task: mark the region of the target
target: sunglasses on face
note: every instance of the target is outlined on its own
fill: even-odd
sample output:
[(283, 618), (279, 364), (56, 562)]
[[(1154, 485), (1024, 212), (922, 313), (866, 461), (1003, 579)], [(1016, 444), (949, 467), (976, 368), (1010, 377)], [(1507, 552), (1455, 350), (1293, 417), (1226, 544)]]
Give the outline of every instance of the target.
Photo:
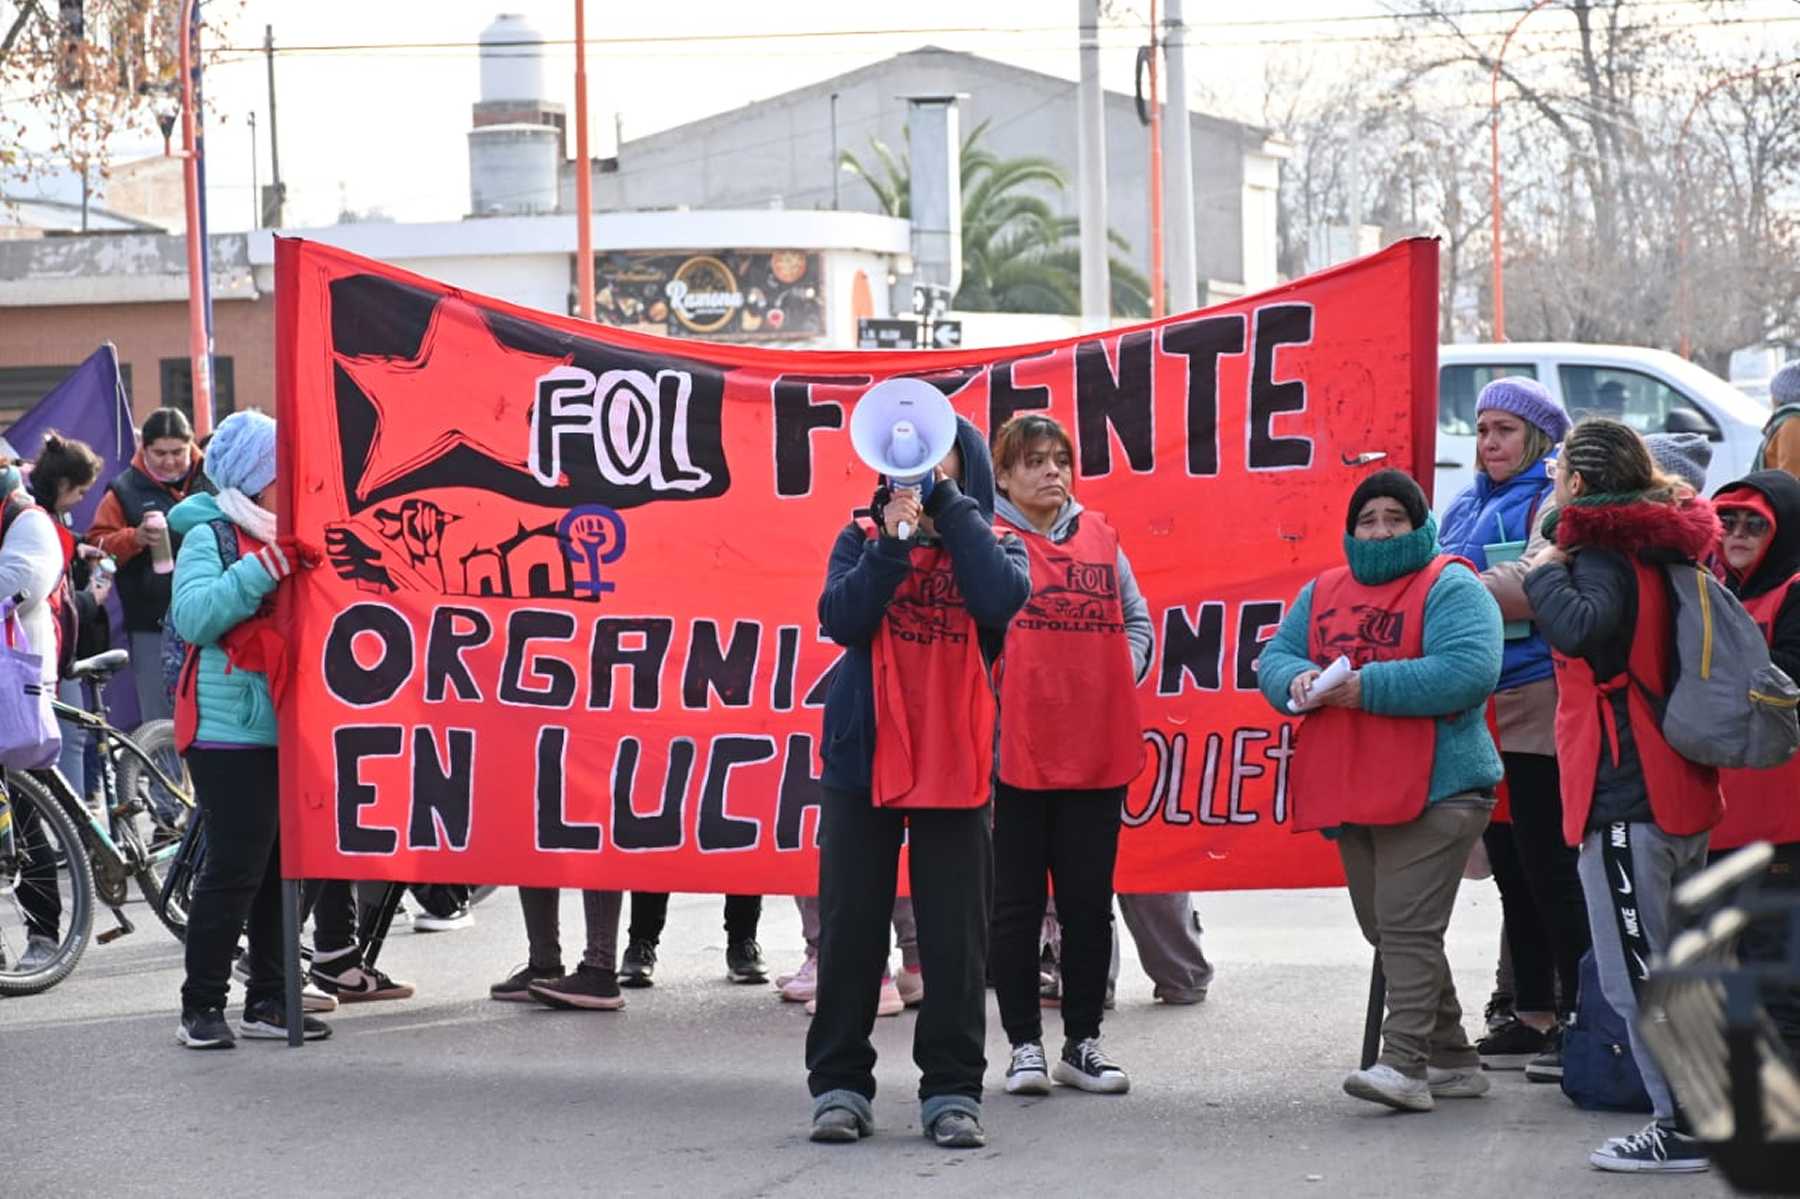
[(1770, 525), (1767, 519), (1757, 514), (1745, 512), (1728, 512), (1721, 514), (1720, 518), (1722, 527), (1727, 534), (1734, 535), (1740, 534), (1754, 538), (1763, 536), (1770, 531)]

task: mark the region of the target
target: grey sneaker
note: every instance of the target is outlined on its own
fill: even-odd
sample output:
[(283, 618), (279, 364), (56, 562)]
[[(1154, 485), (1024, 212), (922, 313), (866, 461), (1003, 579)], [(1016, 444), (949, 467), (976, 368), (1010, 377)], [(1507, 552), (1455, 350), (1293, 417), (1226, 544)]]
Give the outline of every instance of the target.
[(1434, 1098), (1475, 1098), (1487, 1094), (1491, 1086), (1490, 1078), (1478, 1067), (1459, 1069), (1441, 1069), (1430, 1066), (1427, 1073), (1427, 1082), (1430, 1093)]
[(820, 1112), (813, 1118), (809, 1140), (818, 1143), (853, 1143), (872, 1133), (872, 1129), (855, 1113), (843, 1107), (833, 1107)]
[(953, 1109), (940, 1114), (927, 1131), (937, 1145), (946, 1148), (975, 1148), (984, 1147), (988, 1141), (977, 1116), (963, 1110)]

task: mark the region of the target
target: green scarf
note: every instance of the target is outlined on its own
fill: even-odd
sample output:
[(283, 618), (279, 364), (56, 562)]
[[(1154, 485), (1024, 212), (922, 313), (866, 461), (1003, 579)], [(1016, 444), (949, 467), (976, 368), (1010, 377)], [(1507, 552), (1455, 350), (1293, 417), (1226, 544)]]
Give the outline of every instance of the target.
[(1346, 558), (1353, 576), (1362, 585), (1378, 585), (1421, 570), (1437, 556), (1439, 549), (1437, 537), (1438, 527), (1434, 516), (1428, 514), (1424, 525), (1403, 536), (1384, 540), (1358, 540), (1352, 535), (1345, 535), (1344, 542)]
[[(1609, 506), (1622, 506), (1642, 502), (1670, 502), (1672, 497), (1667, 489), (1650, 489), (1646, 490), (1618, 493), (1603, 493), (1579, 497), (1570, 501), (1568, 507), (1595, 508)], [(1555, 544), (1556, 533), (1563, 507), (1559, 505), (1544, 517), (1541, 526), (1541, 531), (1545, 538)]]

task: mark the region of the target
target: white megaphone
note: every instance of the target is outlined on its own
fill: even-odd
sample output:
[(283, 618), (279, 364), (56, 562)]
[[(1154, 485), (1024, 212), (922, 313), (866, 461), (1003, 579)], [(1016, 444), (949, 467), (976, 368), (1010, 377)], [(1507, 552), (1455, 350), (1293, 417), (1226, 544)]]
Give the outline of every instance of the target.
[[(863, 394), (851, 416), (850, 433), (854, 450), (864, 463), (884, 476), (892, 488), (919, 488), (922, 498), (929, 493), (934, 471), (955, 445), (958, 420), (950, 403), (936, 387), (917, 378), (893, 378), (879, 383)], [(911, 536), (911, 530), (903, 521), (898, 531), (901, 540)]]

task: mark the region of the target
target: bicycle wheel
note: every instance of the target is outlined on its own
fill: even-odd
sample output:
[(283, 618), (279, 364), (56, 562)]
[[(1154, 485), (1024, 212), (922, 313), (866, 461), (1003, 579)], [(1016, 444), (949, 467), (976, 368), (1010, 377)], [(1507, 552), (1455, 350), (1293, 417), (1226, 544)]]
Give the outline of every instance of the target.
[[(79, 830), (73, 819), (40, 783), (26, 775), (9, 771), (5, 776), (6, 803), (11, 815), (11, 838), (0, 837), (0, 991), (0, 995), (26, 995), (45, 991), (67, 976), (83, 954), (91, 935), (95, 898), (91, 865)], [(36, 938), (33, 929), (55, 928), (56, 937)], [(58, 855), (67, 860), (65, 868), (57, 868)]]
[[(193, 888), (205, 856), (206, 832), (203, 815), (197, 809), (190, 819), (181, 842), (162, 873), (159, 888), (153, 895), (146, 890), (146, 897), (161, 923), (179, 940), (185, 943), (188, 913), (191, 907)], [(143, 888), (146, 871), (139, 874), (139, 886)]]
[(155, 719), (141, 725), (127, 738), (171, 779), (187, 788), (182, 795), (173, 794), (137, 756), (128, 750), (118, 751), (116, 811), (128, 813), (117, 820), (128, 827), (115, 827), (115, 834), (134, 843), (133, 848), (142, 854), (146, 864), (133, 875), (139, 890), (160, 921), (179, 940), (185, 939), (187, 905), (192, 883), (191, 870), (173, 887), (169, 881), (178, 861), (186, 860), (197, 868), (197, 860), (187, 850), (185, 835), (195, 816), (185, 763), (176, 748), (173, 721)]
[(182, 795), (173, 794), (136, 755), (124, 750), (117, 755), (117, 782), (120, 799), (141, 808), (140, 835), (150, 847), (180, 839), (192, 807), (192, 786), (184, 761), (176, 747), (173, 720), (159, 719), (142, 723), (127, 737), (167, 776), (182, 787)]

